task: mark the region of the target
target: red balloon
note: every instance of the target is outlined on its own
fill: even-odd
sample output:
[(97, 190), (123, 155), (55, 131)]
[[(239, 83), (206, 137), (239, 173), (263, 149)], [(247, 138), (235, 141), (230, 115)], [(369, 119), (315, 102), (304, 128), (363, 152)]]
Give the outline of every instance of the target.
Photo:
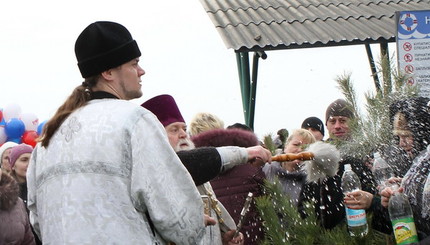
[(24, 143), (30, 145), (34, 148), (36, 146), (37, 142), (37, 138), (39, 137), (36, 131), (31, 130), (29, 131), (25, 131), (21, 139), (23, 144)]
[(4, 111), (0, 110), (0, 123), (3, 119), (3, 112)]

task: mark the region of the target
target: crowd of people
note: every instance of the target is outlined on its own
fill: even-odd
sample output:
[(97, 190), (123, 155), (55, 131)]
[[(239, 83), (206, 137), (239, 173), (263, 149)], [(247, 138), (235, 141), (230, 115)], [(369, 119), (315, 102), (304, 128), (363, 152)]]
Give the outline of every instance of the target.
[[(368, 163), (355, 156), (342, 154), (339, 162), (330, 166), (332, 174), (311, 182), (313, 174), (302, 160), (272, 162), (272, 154), (247, 125), (236, 123), (226, 127), (220, 118), (210, 112), (198, 113), (187, 125), (172, 95), (163, 94), (150, 99), (139, 106), (128, 101), (142, 97), (141, 77), (146, 73), (139, 64), (141, 53), (137, 43), (125, 27), (115, 22), (97, 21), (86, 27), (76, 40), (75, 51), (79, 70), (85, 82), (77, 86), (51, 119), (46, 121), (37, 146), (7, 142), (0, 147), (0, 244), (202, 244), (206, 245), (259, 244), (264, 238), (264, 222), (253, 201), (243, 223), (242, 209), (250, 192), (255, 198), (264, 195), (264, 181), (280, 181), (283, 193), (290, 199), (305, 220), (304, 206), (313, 202), (316, 216), (323, 228), (331, 229), (345, 222), (345, 207), (353, 209), (365, 209), (376, 217), (370, 228), (389, 234), (392, 232), (387, 206), (393, 193), (392, 189), (378, 187)], [(415, 97), (396, 101), (389, 108), (392, 131), (398, 142), (383, 149), (381, 153), (395, 170), (396, 178), (411, 204), (420, 241), (424, 244), (430, 241), (430, 103), (428, 98)], [(325, 122), (312, 115), (289, 134), (285, 129), (278, 131), (277, 154), (295, 154), (305, 151), (314, 143), (345, 144), (351, 139), (350, 121), (357, 116), (345, 100), (337, 99), (326, 108)], [(347, 163), (359, 177), (363, 189), (345, 194), (341, 188), (341, 178)], [(326, 130), (329, 136), (324, 140)]]

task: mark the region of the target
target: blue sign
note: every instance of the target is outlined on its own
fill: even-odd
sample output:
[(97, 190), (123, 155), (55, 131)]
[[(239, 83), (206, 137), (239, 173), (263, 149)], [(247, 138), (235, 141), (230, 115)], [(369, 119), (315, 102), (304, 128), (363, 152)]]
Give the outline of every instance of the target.
[(421, 39), (430, 37), (430, 13), (427, 9), (427, 11), (405, 11), (399, 12), (397, 30), (398, 28), (398, 39)]
[(420, 10), (418, 11), (406, 11), (396, 12), (397, 39), (398, 63), (399, 71), (403, 73), (406, 77), (406, 83), (412, 85), (419, 85), (419, 93), (421, 96), (430, 97), (430, 10)]

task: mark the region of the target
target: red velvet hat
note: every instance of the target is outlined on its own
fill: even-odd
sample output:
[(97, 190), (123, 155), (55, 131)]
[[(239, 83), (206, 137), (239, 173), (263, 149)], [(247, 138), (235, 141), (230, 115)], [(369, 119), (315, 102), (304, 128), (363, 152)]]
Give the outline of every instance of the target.
[(158, 119), (162, 124), (165, 127), (172, 123), (179, 122), (185, 122), (175, 101), (173, 97), (167, 94), (163, 94), (152, 98), (143, 103), (141, 106), (145, 108), (150, 111), (157, 116)]

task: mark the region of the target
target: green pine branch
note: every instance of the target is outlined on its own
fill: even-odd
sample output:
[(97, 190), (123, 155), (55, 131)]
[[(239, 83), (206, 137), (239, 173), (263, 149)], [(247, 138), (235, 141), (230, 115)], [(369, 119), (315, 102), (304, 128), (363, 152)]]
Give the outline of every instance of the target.
[(409, 86), (406, 82), (407, 76), (397, 71), (393, 65), (395, 62), (390, 62), (386, 56), (383, 56), (377, 66), (379, 82), (375, 81), (375, 90), (365, 93), (365, 106), (364, 104), (365, 113), (362, 113), (358, 105), (356, 93), (353, 86), (353, 82), (351, 79), (351, 74), (347, 74), (337, 77), (336, 81), (340, 90), (344, 96), (346, 101), (350, 104), (352, 110), (356, 116), (353, 120), (350, 120), (351, 140), (344, 142), (340, 147), (342, 153), (360, 158), (364, 158), (369, 154), (375, 151), (380, 150), (388, 145), (392, 144), (394, 140), (392, 133), (392, 128), (389, 118), (389, 105), (396, 100), (403, 99), (409, 97), (417, 96), (419, 90), (419, 86)]
[(274, 141), (273, 143), (273, 139), (272, 134), (268, 134), (264, 136), (263, 141), (265, 147), (270, 151), (272, 155), (276, 155), (275, 154), (276, 147)]
[[(287, 195), (282, 192), (281, 185), (278, 180), (271, 182), (266, 180), (265, 185), (266, 195), (256, 198), (256, 206), (263, 220), (263, 226), (265, 233), (265, 239), (260, 243), (263, 245), (273, 245), (286, 244), (303, 245), (326, 244), (370, 245), (373, 244), (385, 244), (387, 237), (370, 229), (368, 234), (364, 238), (351, 237), (348, 232), (345, 224), (341, 224), (331, 230), (326, 230), (321, 227), (316, 219), (314, 208), (314, 203), (306, 203), (305, 211), (307, 218), (303, 219)], [(370, 224), (372, 217), (368, 214), (368, 224)]]

